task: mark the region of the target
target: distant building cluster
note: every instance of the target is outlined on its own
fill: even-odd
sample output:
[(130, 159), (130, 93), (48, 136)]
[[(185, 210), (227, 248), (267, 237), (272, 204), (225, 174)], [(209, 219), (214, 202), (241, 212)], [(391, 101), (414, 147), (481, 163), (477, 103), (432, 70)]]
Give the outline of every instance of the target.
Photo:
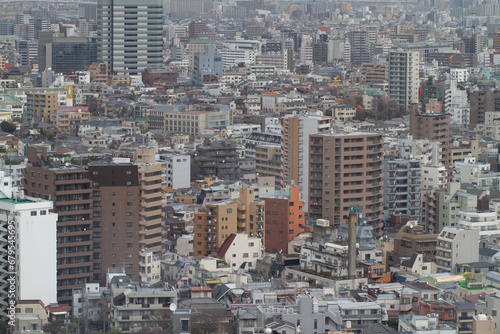
[(336, 333), (491, 334), (500, 332), (500, 144), (500, 4), (497, 0), (345, 2), (312, 1), (106, 0), (69, 2), (24, 0), (0, 3), (0, 320), (9, 333), (156, 333), (321, 334)]

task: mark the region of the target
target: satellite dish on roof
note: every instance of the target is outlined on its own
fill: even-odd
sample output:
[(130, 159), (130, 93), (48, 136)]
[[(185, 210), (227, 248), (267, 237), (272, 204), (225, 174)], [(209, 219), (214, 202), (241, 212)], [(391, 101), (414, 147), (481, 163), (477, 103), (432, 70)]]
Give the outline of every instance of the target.
[(177, 307), (175, 303), (171, 303), (169, 307), (172, 312), (175, 312), (177, 308)]

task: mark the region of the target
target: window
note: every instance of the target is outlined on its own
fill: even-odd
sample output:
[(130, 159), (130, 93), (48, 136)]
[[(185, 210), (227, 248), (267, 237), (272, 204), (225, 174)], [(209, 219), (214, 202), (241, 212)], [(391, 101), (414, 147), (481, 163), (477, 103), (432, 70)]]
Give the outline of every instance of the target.
[(133, 246), (133, 244), (131, 243), (127, 243), (127, 248), (132, 248)]
[(228, 210), (227, 208), (227, 213), (232, 213), (232, 209), (230, 207)]
[(132, 196), (132, 192), (127, 192), (127, 196)]
[(93, 170), (92, 175), (97, 176), (99, 175), (99, 172), (98, 171), (94, 171)]
[(252, 242), (250, 242), (249, 245), (249, 247), (254, 247), (254, 243)]
[(132, 222), (127, 222), (127, 227), (132, 227)]
[(45, 210), (41, 210), (40, 213), (40, 215), (46, 215), (47, 213), (47, 211)]
[(254, 258), (256, 258), (260, 255), (259, 254), (258, 252), (254, 252), (253, 255)]
[(132, 234), (133, 236), (132, 232), (127, 232), (126, 236), (128, 237), (126, 238), (132, 238)]
[(33, 308), (25, 308), (25, 313), (33, 313)]
[(31, 216), (37, 216), (37, 211), (31, 211)]
[(181, 323), (182, 331), (189, 331), (189, 321), (187, 320), (181, 320)]
[(126, 184), (127, 186), (131, 186), (132, 184), (132, 182), (131, 181), (127, 181)]
[(126, 256), (128, 258), (132, 258), (133, 254), (132, 256), (132, 253), (127, 253)]
[(232, 254), (232, 257), (235, 258), (236, 256), (236, 254)]
[(243, 258), (248, 258), (249, 256), (249, 254), (247, 253), (243, 253)]
[(127, 170), (126, 173), (126, 175), (131, 175), (131, 171), (129, 170)]

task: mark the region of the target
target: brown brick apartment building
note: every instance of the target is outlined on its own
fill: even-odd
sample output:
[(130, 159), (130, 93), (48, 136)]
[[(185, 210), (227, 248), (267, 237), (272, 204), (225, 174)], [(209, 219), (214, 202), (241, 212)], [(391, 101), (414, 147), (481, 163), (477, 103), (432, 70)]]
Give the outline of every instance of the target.
[(383, 141), (381, 133), (369, 132), (353, 132), (346, 128), (346, 131), (324, 133), (311, 135), (309, 142), (309, 216), (313, 219), (325, 219), (330, 221), (332, 225), (338, 225), (347, 221), (350, 205), (361, 205), (364, 217), (368, 218), (368, 223), (373, 226), (376, 234), (381, 235), (382, 231), (382, 147)]
[(304, 211), (304, 202), (300, 200), (299, 186), (291, 186), (283, 189), (273, 197), (265, 198), (261, 198), (265, 201), (266, 217), (266, 228), (265, 251), (269, 253), (283, 253), (288, 254), (288, 243), (300, 233), (304, 230), (300, 227), (305, 224)]
[(91, 181), (88, 176), (88, 172), (84, 167), (68, 165), (51, 166), (47, 158), (47, 147), (28, 147), (28, 165), (23, 171), (23, 185), (27, 195), (54, 201), (53, 212), (58, 213), (57, 230), (57, 296), (60, 303), (72, 304), (72, 290), (92, 281), (93, 277), (93, 220), (93, 193)]

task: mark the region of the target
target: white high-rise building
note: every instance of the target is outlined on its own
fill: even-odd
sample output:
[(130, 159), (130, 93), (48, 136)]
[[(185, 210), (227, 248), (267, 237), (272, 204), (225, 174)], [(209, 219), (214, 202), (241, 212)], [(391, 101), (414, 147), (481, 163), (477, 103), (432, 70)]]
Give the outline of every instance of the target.
[(127, 73), (131, 75), (137, 75), (147, 68), (158, 68), (162, 67), (163, 47), (163, 0), (144, 0), (138, 3), (133, 0), (98, 0), (97, 7), (97, 29), (98, 59), (108, 64), (108, 73), (122, 75)]
[(446, 112), (451, 114), (452, 122), (465, 128), (469, 127), (470, 117), (470, 109), (468, 99), (468, 92), (464, 89), (460, 89), (457, 85), (457, 79), (451, 79), (449, 88), (445, 92), (445, 112)]
[(419, 81), (419, 52), (415, 51), (404, 51), (400, 48), (399, 50), (390, 52), (389, 55), (389, 94), (391, 99), (397, 101), (400, 106), (408, 107), (411, 104), (418, 103), (420, 82)]
[[(11, 177), (0, 171), (0, 227), (2, 233), (0, 237), (0, 265), (1, 269), (0, 288), (0, 314), (4, 315), (7, 304), (11, 302), (9, 292), (15, 288), (15, 300), (40, 300), (46, 305), (57, 302), (57, 269), (56, 228), (57, 214), (49, 212), (53, 207), (53, 202), (36, 198), (25, 196), (22, 189), (13, 186)], [(10, 281), (6, 280), (12, 277), (16, 279)]]

